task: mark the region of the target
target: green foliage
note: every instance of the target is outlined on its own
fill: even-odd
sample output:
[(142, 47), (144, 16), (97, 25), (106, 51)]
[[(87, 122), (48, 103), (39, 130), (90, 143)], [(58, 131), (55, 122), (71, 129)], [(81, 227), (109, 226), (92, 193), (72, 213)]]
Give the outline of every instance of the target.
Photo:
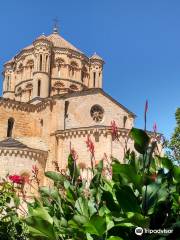
[(23, 240), (27, 239), (28, 234), (27, 233), (27, 228), (25, 224), (22, 219), (18, 216), (17, 211), (18, 208), (20, 204), (20, 201), (16, 194), (14, 190), (14, 186), (8, 182), (7, 181), (3, 181), (0, 185), (0, 239), (3, 240)]
[[(71, 154), (68, 159), (68, 169), (66, 175), (59, 172), (46, 172), (45, 176), (49, 178), (53, 183), (51, 187), (39, 187), (39, 198), (28, 204), (28, 214), (23, 223), (27, 225), (29, 235), (27, 239), (32, 239), (43, 240), (47, 239), (58, 240), (63, 240), (67, 239), (72, 240), (135, 240), (140, 238), (133, 232), (137, 226), (144, 228), (155, 229), (172, 229), (175, 231), (171, 234), (167, 234), (162, 238), (167, 240), (176, 239), (177, 233), (180, 227), (180, 199), (179, 195), (180, 189), (180, 167), (167, 157), (156, 156), (155, 151), (157, 146), (155, 142), (150, 142), (149, 136), (142, 130), (133, 128), (130, 133), (139, 154), (137, 157), (134, 152), (128, 151), (125, 156), (127, 164), (122, 164), (116, 159), (112, 159), (112, 177), (107, 177), (104, 173), (104, 165), (102, 160), (93, 170), (93, 175), (91, 181), (87, 183), (81, 179), (80, 171), (76, 163)], [(9, 222), (14, 226), (16, 237), (18, 232), (22, 233), (22, 220), (18, 218), (16, 213), (18, 226), (12, 217)], [(162, 239), (161, 235), (151, 235), (145, 234), (142, 239)], [(7, 195), (2, 205), (5, 206), (5, 202), (9, 203), (15, 196)], [(6, 239), (17, 239), (12, 237)], [(4, 222), (3, 227), (6, 227)]]
[(169, 145), (169, 147), (172, 151), (174, 155), (175, 160), (178, 161), (180, 160), (180, 108), (177, 108), (175, 115), (176, 121), (176, 128), (175, 126), (174, 132), (171, 138)]
[[(44, 174), (54, 182), (54, 187), (49, 188), (45, 187), (41, 187), (40, 192), (40, 202), (34, 202), (34, 205), (31, 204), (31, 210), (29, 216), (26, 221), (29, 227), (30, 235), (39, 239), (70, 239), (77, 240), (82, 239), (93, 240), (130, 240), (138, 239), (133, 230), (138, 226), (152, 229), (163, 228), (174, 229), (175, 235), (178, 228), (180, 219), (179, 215), (180, 211), (179, 206), (179, 192), (180, 168), (174, 164), (171, 160), (166, 157), (161, 157), (154, 154), (156, 147), (156, 143), (151, 143), (147, 134), (142, 130), (132, 128), (131, 135), (134, 141), (136, 150), (141, 154), (136, 158), (133, 152), (128, 151), (126, 155), (126, 160), (129, 164), (123, 164), (113, 158), (112, 165), (112, 179), (107, 179), (103, 174), (103, 161), (99, 162), (95, 169), (93, 169), (94, 175), (90, 183), (83, 182), (80, 177), (80, 172), (70, 154), (68, 161), (69, 174), (65, 176), (59, 173), (48, 172)], [(174, 235), (168, 235), (164, 239), (173, 239)], [(150, 239), (150, 235), (146, 235), (143, 239)], [(160, 239), (160, 236), (156, 236), (152, 239)]]

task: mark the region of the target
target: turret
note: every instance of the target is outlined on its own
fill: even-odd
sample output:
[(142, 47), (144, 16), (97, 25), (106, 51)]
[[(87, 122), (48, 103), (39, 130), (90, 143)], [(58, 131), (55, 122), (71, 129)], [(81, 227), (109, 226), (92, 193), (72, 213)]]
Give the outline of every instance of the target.
[(13, 99), (14, 97), (14, 85), (12, 80), (13, 76), (13, 64), (14, 62), (12, 60), (8, 62), (4, 65), (4, 70), (3, 74), (4, 78), (3, 85), (3, 97)]
[(51, 53), (51, 49), (52, 43), (43, 35), (42, 35), (36, 39), (33, 43), (34, 47), (35, 63), (34, 69), (33, 80), (33, 98), (38, 97), (40, 97), (45, 98), (49, 96), (49, 91), (50, 85), (49, 87), (50, 81), (50, 69)]
[(92, 88), (102, 88), (102, 76), (103, 66), (104, 62), (102, 58), (95, 53), (94, 53), (92, 57), (90, 57), (91, 66), (90, 77), (90, 82), (89, 87)]

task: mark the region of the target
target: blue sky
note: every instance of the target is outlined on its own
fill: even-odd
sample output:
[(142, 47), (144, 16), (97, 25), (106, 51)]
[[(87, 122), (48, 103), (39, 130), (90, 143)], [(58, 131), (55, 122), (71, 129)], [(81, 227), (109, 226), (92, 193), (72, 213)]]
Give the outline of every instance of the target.
[(174, 113), (180, 101), (180, 1), (176, 0), (172, 1), (168, 0), (153, 0), (149, 1), (139, 0), (75, 0), (63, 1), (59, 0), (17, 1), (9, 0), (0, 2), (0, 25), (1, 29), (0, 48), (0, 68), (1, 72), (3, 63), (11, 58), (22, 48), (30, 44), (39, 35), (43, 33), (50, 34), (52, 30), (53, 19), (57, 17), (60, 23), (60, 34), (89, 56), (96, 51), (99, 55), (103, 57), (106, 63), (104, 67), (104, 90), (121, 103), (132, 111), (137, 115), (136, 124), (137, 127), (143, 127), (143, 119), (144, 105), (147, 98), (149, 102), (148, 121), (147, 127), (150, 131), (155, 120), (159, 131), (163, 133), (169, 138), (175, 125)]

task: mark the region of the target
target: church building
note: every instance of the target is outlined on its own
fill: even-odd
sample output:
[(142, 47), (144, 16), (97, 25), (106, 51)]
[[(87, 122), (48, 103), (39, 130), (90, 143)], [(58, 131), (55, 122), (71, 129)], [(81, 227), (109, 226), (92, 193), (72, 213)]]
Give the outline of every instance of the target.
[[(95, 159), (98, 161), (102, 159), (105, 153), (108, 157), (113, 156), (122, 161), (126, 142), (129, 131), (132, 127), (136, 115), (115, 100), (103, 90), (103, 68), (104, 62), (102, 58), (95, 53), (90, 58), (67, 41), (58, 33), (58, 29), (54, 26), (53, 33), (47, 36), (42, 35), (35, 39), (32, 44), (24, 48), (9, 61), (4, 64), (3, 79), (3, 97), (0, 98), (0, 177), (2, 178), (8, 174), (20, 174), (23, 172), (31, 172), (32, 166), (36, 164), (42, 172), (55, 169), (54, 162), (56, 161), (60, 169), (66, 169), (68, 154), (72, 148), (77, 152), (78, 156), (77, 163), (87, 169), (90, 167), (90, 156), (86, 144), (87, 137), (89, 137), (94, 144), (95, 148)], [(111, 133), (111, 124), (112, 120), (116, 122), (118, 126), (119, 141), (114, 140)], [(133, 148), (133, 141), (129, 139), (128, 144), (128, 148)]]

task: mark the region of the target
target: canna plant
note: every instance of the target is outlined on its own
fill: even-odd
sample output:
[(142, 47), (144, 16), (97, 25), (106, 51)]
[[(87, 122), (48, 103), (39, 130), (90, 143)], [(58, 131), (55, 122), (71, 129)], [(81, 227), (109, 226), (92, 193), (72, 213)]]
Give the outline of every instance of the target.
[(138, 154), (129, 150), (126, 153), (125, 158), (126, 164), (120, 162), (119, 160), (112, 158), (111, 169), (109, 169), (111, 177), (106, 177), (104, 162), (102, 159), (96, 166), (92, 165), (93, 176), (89, 184), (82, 179), (74, 155), (71, 151), (68, 160), (68, 170), (66, 173), (46, 171), (45, 175), (54, 183), (51, 187), (39, 187), (39, 193), (41, 195), (32, 202), (28, 204), (28, 215), (25, 221), (28, 227), (29, 235), (29, 239), (70, 240), (134, 240), (139, 238), (134, 231), (137, 226), (139, 227), (153, 229), (170, 229), (174, 232), (165, 234), (143, 234), (143, 239), (153, 239), (168, 240), (178, 239), (178, 233), (180, 225), (180, 199), (179, 195), (180, 185), (180, 167), (175, 165), (168, 157), (159, 155), (157, 150), (158, 148), (156, 135), (152, 141), (144, 129), (131, 128), (130, 136), (134, 141), (134, 146)]

